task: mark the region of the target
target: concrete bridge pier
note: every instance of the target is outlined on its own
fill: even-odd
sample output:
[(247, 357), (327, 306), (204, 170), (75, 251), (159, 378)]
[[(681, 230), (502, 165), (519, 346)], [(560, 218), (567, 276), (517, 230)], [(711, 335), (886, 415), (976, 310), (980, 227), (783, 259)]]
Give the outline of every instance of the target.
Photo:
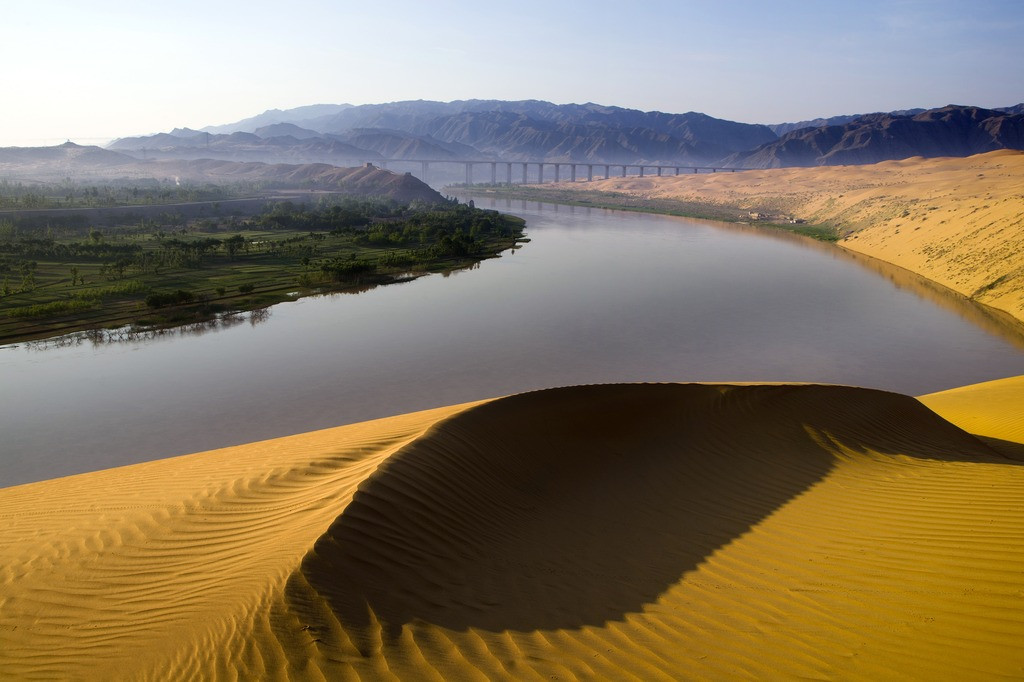
[(660, 167), (657, 167), (657, 176), (662, 176), (662, 167), (658, 166)]
[(522, 184), (528, 184), (528, 165), (525, 161), (522, 165)]
[[(512, 169), (513, 163), (507, 163), (507, 184), (512, 185), (513, 183)], [(525, 168), (525, 163), (524, 166)]]
[(644, 166), (639, 166), (639, 177), (644, 177)]
[(570, 168), (571, 172), (571, 182), (576, 182), (576, 177), (577, 165), (575, 164), (571, 164)]
[(610, 166), (605, 164), (604, 169), (604, 179), (606, 179), (610, 178)]
[(588, 182), (593, 180), (593, 164), (588, 164)]
[(468, 186), (472, 184), (472, 162), (465, 162), (465, 182)]
[(421, 179), (424, 183), (428, 182), (429, 164), (429, 161), (421, 161)]
[(622, 169), (621, 177), (625, 178), (627, 175), (627, 166), (623, 164)]
[(497, 184), (496, 177), (497, 179), (496, 167), (497, 169), (497, 163), (492, 161), (490, 165), (491, 169), (491, 177), (490, 184), (493, 185)]
[(556, 183), (560, 181), (560, 164), (556, 163), (554, 165), (554, 180)]
[(543, 178), (544, 168), (544, 163), (538, 163), (538, 184), (542, 184), (544, 182)]

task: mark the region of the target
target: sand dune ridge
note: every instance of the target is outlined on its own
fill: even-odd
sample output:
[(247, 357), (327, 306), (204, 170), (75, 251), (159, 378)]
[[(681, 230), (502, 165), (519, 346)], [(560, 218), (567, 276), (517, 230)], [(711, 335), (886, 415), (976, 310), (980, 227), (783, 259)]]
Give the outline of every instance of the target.
[[(1014, 419), (993, 417), (984, 438), (971, 435), (910, 396), (842, 386), (647, 384), (552, 389), (113, 470), (0, 490), (0, 624), (0, 668), (11, 679), (534, 679), (906, 678), (1014, 677), (1024, 674), (1024, 656), (1016, 645), (1024, 635), (1024, 466), (1010, 458)], [(958, 422), (972, 411), (964, 391), (925, 397)], [(1021, 390), (1024, 377), (977, 391)]]

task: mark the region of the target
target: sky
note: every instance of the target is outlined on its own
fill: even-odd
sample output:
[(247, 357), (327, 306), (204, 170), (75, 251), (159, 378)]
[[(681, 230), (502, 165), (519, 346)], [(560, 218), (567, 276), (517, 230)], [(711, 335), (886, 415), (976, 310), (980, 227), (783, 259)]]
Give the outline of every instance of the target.
[(107, 0), (0, 0), (0, 52), (3, 100), (0, 109), (0, 146), (35, 146), (61, 143), (100, 144), (118, 137), (229, 123), (266, 111), (320, 103), (366, 104), (404, 100), (537, 99), (558, 103), (587, 102), (677, 113), (699, 111), (718, 118), (753, 123), (778, 123), (834, 115), (960, 104), (996, 107), (1024, 102), (1024, 0), (747, 1), (709, 2), (702, 0), (457, 2), (453, 0), (306, 0), (233, 2), (180, 0), (171, 3)]

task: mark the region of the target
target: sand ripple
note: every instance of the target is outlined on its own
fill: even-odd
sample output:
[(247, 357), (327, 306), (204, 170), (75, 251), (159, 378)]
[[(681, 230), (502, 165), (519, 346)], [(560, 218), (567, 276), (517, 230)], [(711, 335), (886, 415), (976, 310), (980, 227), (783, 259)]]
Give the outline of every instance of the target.
[[(958, 424), (984, 413), (1002, 429), (972, 436), (912, 398), (879, 391), (831, 386), (665, 384), (573, 387), (525, 394), (80, 476), (0, 490), (0, 671), (15, 679), (487, 679), (960, 678), (1021, 677), (1024, 671), (1024, 469), (1014, 457), (1019, 416), (984, 398), (928, 396), (924, 402)], [(1024, 378), (995, 387), (1024, 396)]]

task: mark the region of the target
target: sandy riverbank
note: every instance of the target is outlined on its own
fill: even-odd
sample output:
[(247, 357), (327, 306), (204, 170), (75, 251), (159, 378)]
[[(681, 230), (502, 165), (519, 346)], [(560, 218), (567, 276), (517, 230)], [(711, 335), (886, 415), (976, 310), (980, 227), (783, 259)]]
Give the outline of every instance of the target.
[(908, 159), (871, 165), (777, 169), (664, 177), (633, 177), (546, 186), (625, 193), (642, 198), (665, 199), (738, 207), (760, 214), (789, 216), (815, 224), (834, 225), (842, 236), (839, 245), (911, 270), (977, 301), (1006, 312), (1024, 322), (1024, 152), (1005, 150), (964, 158)]
[(6, 679), (480, 679), (613, 679), (734, 678), (951, 679), (1013, 677), (1024, 675), (1024, 506), (1024, 376), (916, 398), (865, 389), (807, 385), (618, 385), (563, 388), (446, 408), (0, 490), (0, 667)]

